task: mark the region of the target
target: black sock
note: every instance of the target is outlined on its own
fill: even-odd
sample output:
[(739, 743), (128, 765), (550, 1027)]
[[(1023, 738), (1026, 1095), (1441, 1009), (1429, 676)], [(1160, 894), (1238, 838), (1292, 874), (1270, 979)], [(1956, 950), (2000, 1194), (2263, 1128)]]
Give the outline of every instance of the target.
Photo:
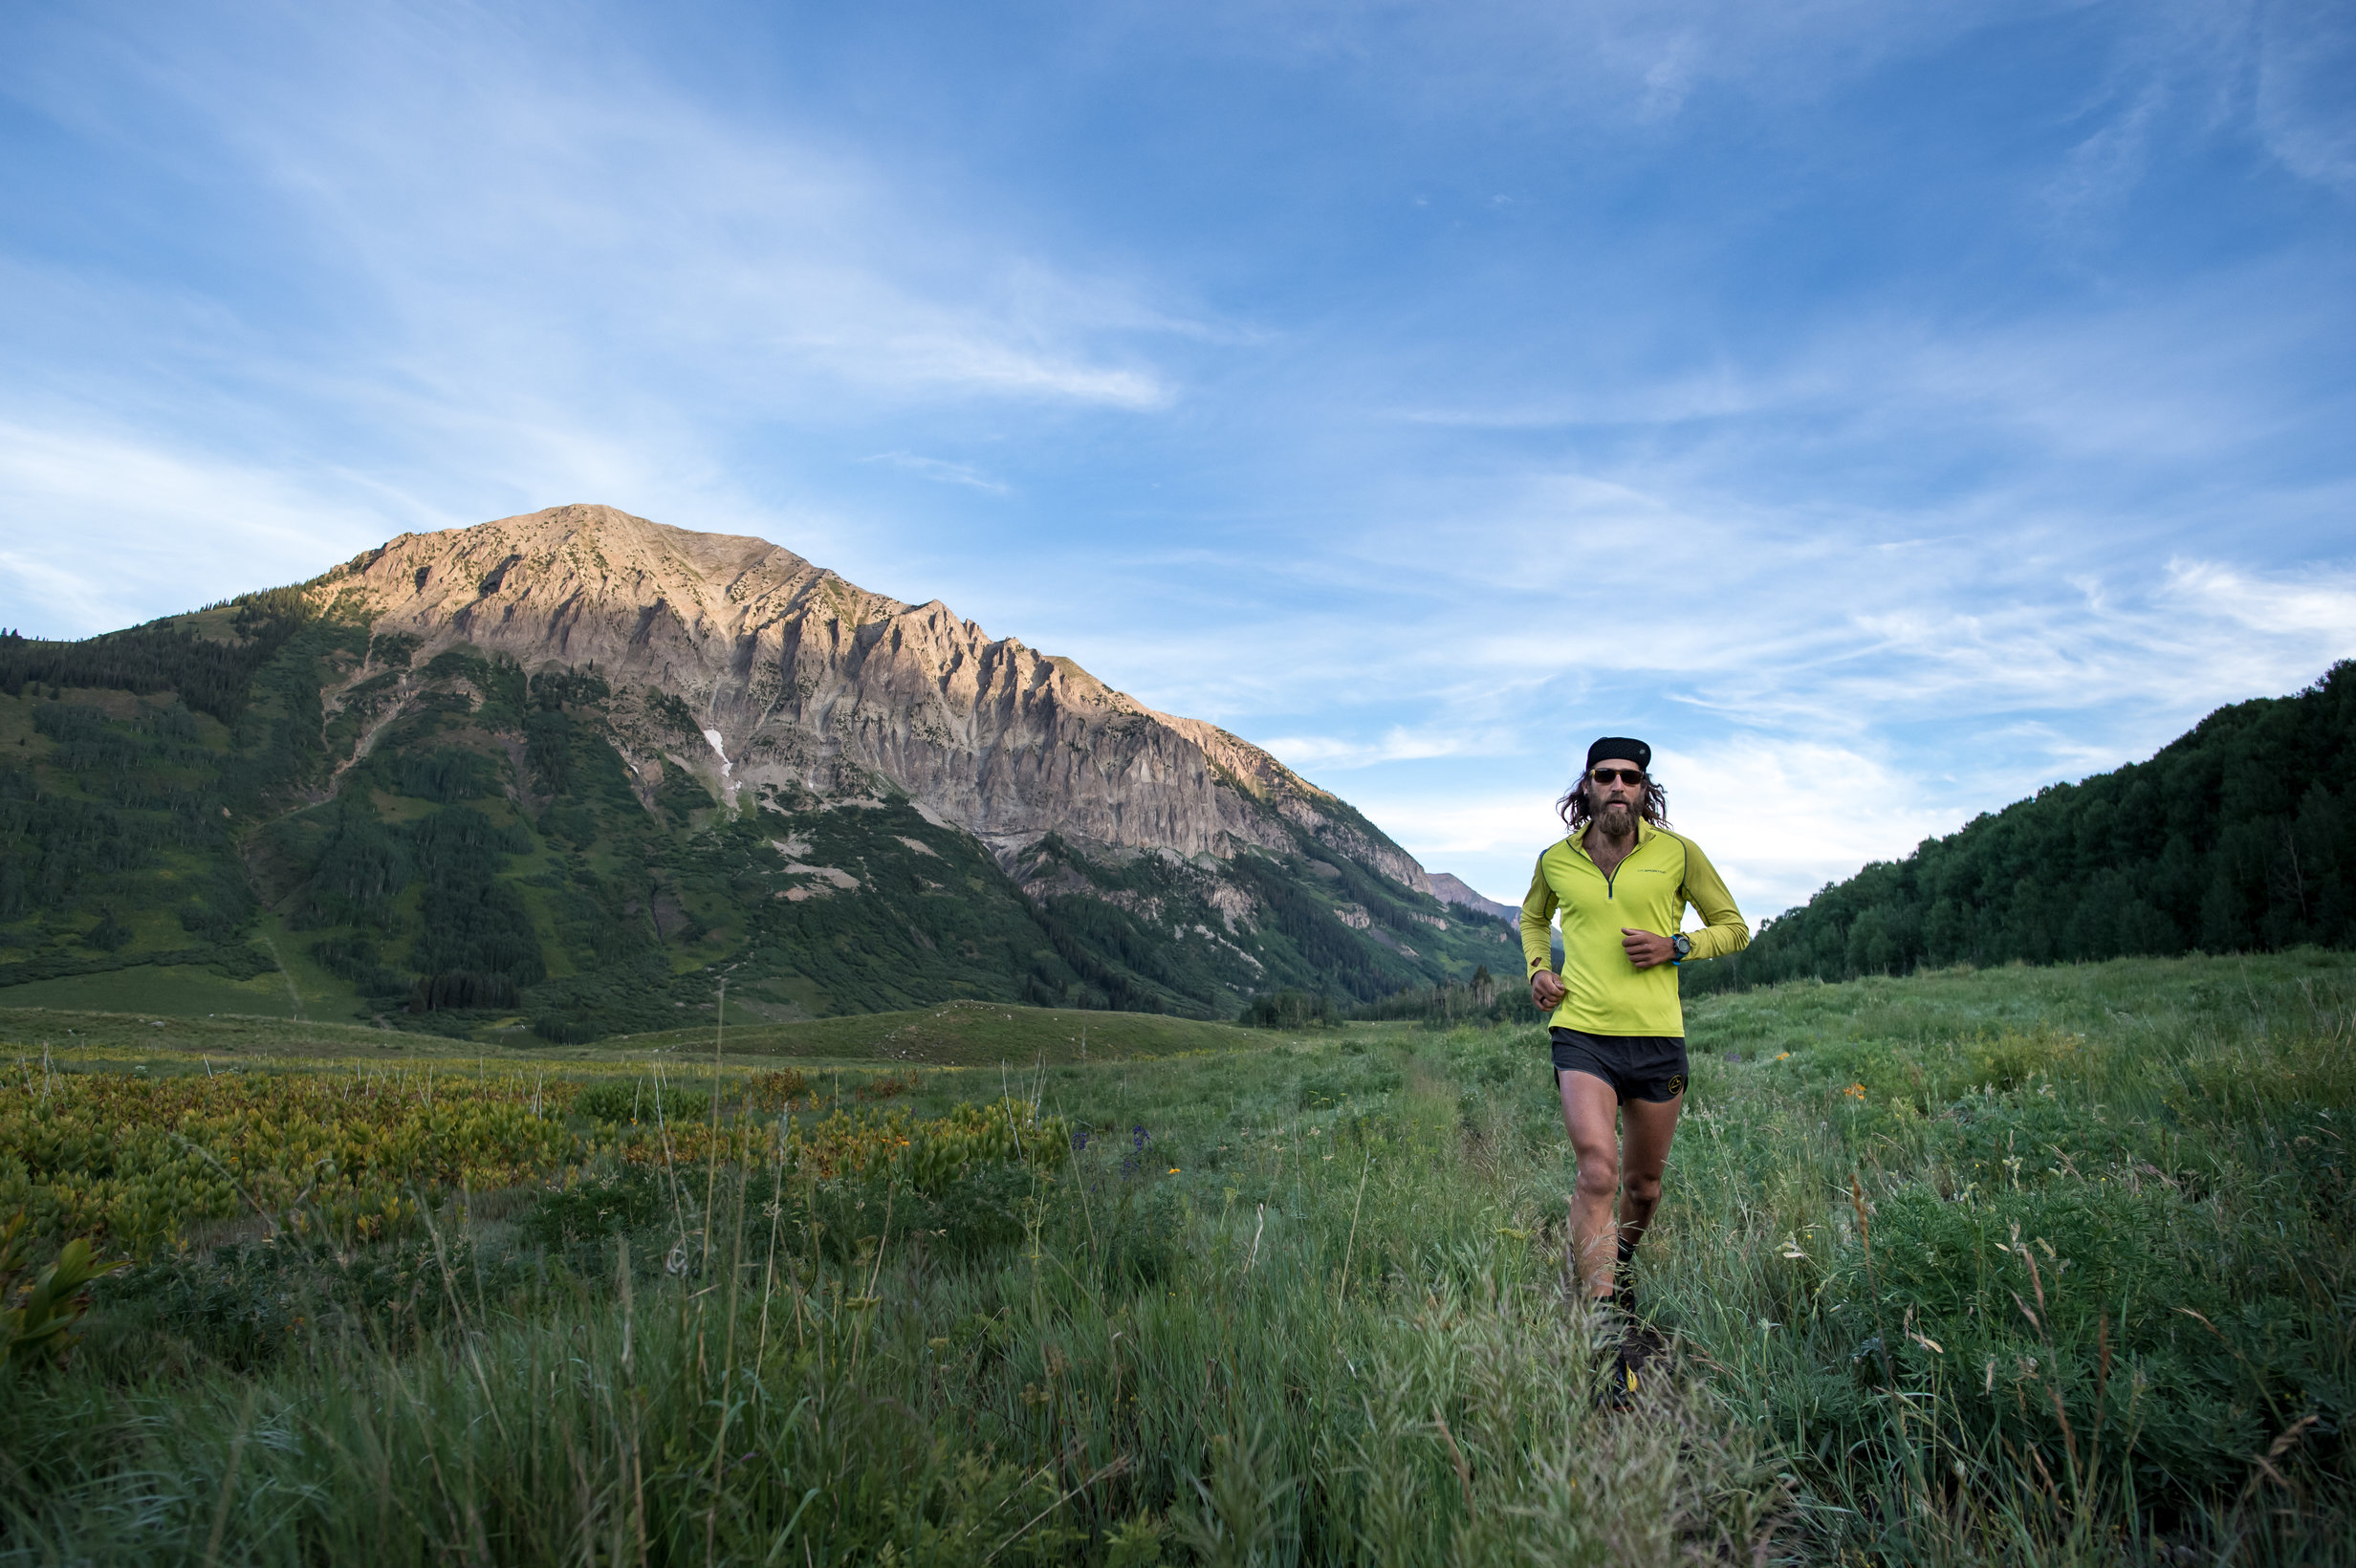
[(1623, 1236), (1617, 1240), (1617, 1267), (1624, 1271), (1630, 1267), (1636, 1250), (1637, 1242)]

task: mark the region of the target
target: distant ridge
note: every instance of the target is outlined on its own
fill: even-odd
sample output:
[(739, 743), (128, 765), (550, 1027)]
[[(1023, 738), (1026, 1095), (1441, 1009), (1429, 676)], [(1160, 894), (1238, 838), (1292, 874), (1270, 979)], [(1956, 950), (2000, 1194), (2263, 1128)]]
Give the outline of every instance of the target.
[(1431, 873), (1429, 878), (1432, 894), (1448, 904), (1469, 909), (1503, 921), (1518, 923), (1519, 908), (1486, 898), (1457, 877), (1448, 873)]

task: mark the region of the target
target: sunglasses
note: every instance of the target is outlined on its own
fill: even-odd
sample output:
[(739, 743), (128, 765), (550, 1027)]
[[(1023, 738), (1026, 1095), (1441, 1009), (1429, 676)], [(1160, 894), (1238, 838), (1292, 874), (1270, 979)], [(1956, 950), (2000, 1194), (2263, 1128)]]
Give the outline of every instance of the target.
[(1646, 782), (1646, 775), (1642, 771), (1629, 769), (1596, 768), (1590, 775), (1595, 783), (1607, 786), (1616, 779), (1626, 786), (1641, 787)]

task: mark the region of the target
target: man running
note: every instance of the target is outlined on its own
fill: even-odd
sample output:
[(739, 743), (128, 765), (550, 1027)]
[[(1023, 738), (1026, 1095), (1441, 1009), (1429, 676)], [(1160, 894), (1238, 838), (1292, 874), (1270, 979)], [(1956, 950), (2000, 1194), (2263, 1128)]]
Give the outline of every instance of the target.
[[(1620, 1282), (1659, 1203), (1663, 1175), (1689, 1072), (1676, 965), (1739, 951), (1750, 935), (1726, 886), (1698, 845), (1667, 830), (1665, 794), (1649, 773), (1650, 747), (1639, 739), (1605, 736), (1589, 748), (1586, 769), (1557, 806), (1569, 835), (1540, 854), (1519, 923), (1534, 1002), (1550, 1015), (1553, 1065), (1577, 1171), (1566, 1274), (1593, 1304), (1620, 1305)], [(1550, 924), (1560, 908), (1564, 956), (1560, 976), (1551, 970)], [(1689, 903), (1707, 924), (1690, 935), (1679, 930)], [(1615, 1111), (1625, 1125), (1615, 1141)]]

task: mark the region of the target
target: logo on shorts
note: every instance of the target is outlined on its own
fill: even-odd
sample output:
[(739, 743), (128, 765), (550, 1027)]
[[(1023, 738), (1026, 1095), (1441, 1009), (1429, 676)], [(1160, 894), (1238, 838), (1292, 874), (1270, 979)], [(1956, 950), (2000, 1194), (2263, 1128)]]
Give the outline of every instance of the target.
[(1673, 1099), (1682, 1094), (1686, 1085), (1686, 1076), (1681, 1074), (1671, 1076), (1668, 1081), (1668, 1087), (1669, 1091), (1669, 1098)]

